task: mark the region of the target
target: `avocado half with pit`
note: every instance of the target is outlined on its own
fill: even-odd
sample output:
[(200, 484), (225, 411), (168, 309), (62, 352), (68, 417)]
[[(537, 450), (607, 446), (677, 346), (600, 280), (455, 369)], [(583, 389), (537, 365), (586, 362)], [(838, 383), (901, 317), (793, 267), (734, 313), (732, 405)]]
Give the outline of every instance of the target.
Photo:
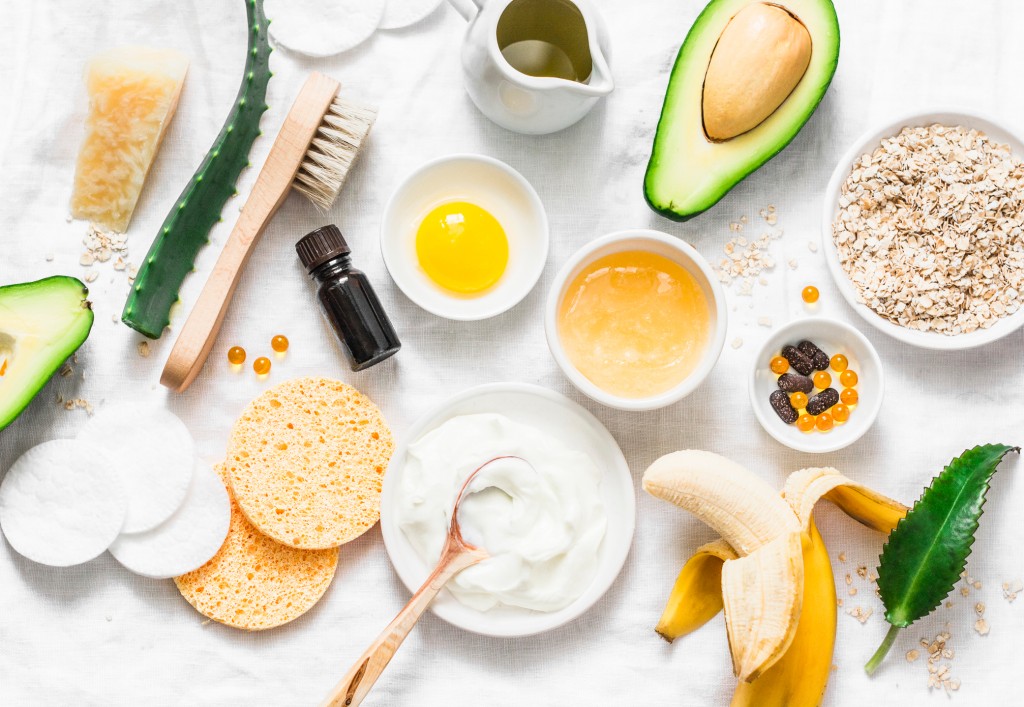
[(87, 298), (88, 289), (79, 279), (65, 276), (55, 276), (36, 281), (0, 287), (0, 430), (9, 425), (26, 407), (52, 376), (89, 336), (94, 316)]
[(672, 220), (688, 220), (718, 202), (731, 188), (778, 153), (796, 136), (823, 98), (837, 67), (840, 40), (837, 16), (831, 0), (781, 0), (772, 3), (755, 0), (712, 0), (697, 18), (680, 49), (672, 71), (644, 182), (644, 195), (652, 208)]

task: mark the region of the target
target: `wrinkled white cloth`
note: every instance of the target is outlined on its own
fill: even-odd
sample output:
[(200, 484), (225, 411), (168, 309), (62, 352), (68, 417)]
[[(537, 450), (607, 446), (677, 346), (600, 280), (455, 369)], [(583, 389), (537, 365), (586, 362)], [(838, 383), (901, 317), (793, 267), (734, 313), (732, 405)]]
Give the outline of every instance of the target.
[[(670, 67), (702, 0), (599, 0), (612, 35), (615, 93), (579, 124), (557, 135), (525, 138), (496, 127), (477, 112), (461, 86), (459, 51), (465, 22), (446, 5), (409, 30), (378, 34), (348, 54), (316, 62), (275, 51), (269, 110), (251, 162), (259, 166), (304, 76), (314, 68), (341, 79), (347, 94), (380, 105), (380, 118), (340, 199), (327, 217), (293, 194), (273, 221), (247, 268), (212, 357), (186, 394), (169, 394), (157, 382), (174, 330), (139, 355), (141, 337), (116, 322), (129, 284), (110, 262), (79, 266), (85, 224), (65, 220), (86, 103), (81, 73), (88, 56), (116, 44), (141, 43), (178, 48), (192, 59), (181, 102), (131, 223), (128, 261), (139, 263), (166, 212), (207, 150), (234, 98), (244, 58), (243, 0), (77, 2), (70, 0), (7, 1), (0, 29), (0, 283), (98, 271), (91, 288), (97, 320), (68, 377), (55, 377), (15, 424), (0, 433), (0, 475), (25, 449), (44, 440), (75, 435), (87, 412), (63, 409), (54, 399), (85, 398), (94, 406), (121, 399), (163, 398), (192, 431), (204, 459), (220, 461), (233, 419), (250, 399), (275, 381), (305, 374), (333, 375), (359, 387), (381, 405), (400, 440), (418, 416), (466, 386), (504, 380), (534, 382), (564, 393), (591, 409), (619, 440), (637, 480), (638, 518), (633, 550), (618, 581), (592, 610), (566, 627), (532, 638), (501, 640), (471, 635), (428, 615), (418, 624), (365, 705), (727, 705), (734, 685), (722, 618), (671, 646), (652, 631), (680, 565), (712, 532), (689, 515), (639, 491), (640, 474), (657, 456), (681, 448), (711, 449), (746, 464), (777, 486), (798, 467), (828, 465), (908, 503), (953, 455), (979, 442), (1024, 442), (1021, 332), (976, 352), (934, 353), (905, 347), (868, 327), (842, 302), (817, 251), (824, 188), (838, 157), (860, 132), (888, 117), (941, 104), (987, 110), (1013, 125), (1024, 113), (1018, 68), (1024, 65), (1024, 7), (1010, 0), (967, 3), (950, 0), (837, 0), (842, 30), (840, 69), (824, 102), (793, 144), (704, 215), (679, 225), (651, 213), (641, 195), (642, 178)], [(68, 570), (35, 565), (0, 541), (0, 701), (1, 705), (314, 705), (407, 600), (375, 529), (343, 548), (336, 580), (320, 603), (304, 617), (282, 628), (252, 635), (204, 621), (168, 582), (133, 576), (107, 555)], [(592, 404), (571, 387), (548, 354), (542, 329), (542, 308), (553, 274), (573, 251), (597, 235), (629, 227), (651, 227), (679, 236), (717, 262), (733, 221), (746, 214), (745, 236), (765, 231), (757, 211), (775, 204), (785, 236), (771, 246), (777, 265), (751, 299), (730, 294), (729, 331), (721, 361), (706, 383), (685, 401), (655, 413), (621, 413)], [(827, 705), (947, 704), (942, 692), (928, 694), (926, 660), (907, 663), (906, 652), (948, 627), (954, 652), (949, 675), (963, 682), (953, 705), (1014, 704), (1024, 601), (1006, 602), (999, 584), (1024, 577), (1022, 463), (1011, 459), (996, 477), (968, 569), (980, 585), (901, 634), (885, 666), (870, 680), (861, 667), (885, 634), (881, 603), (856, 568), (874, 569), (882, 539), (823, 503), (818, 514), (843, 602)], [(398, 180), (428, 159), (454, 152), (481, 152), (506, 161), (532, 181), (548, 210), (552, 248), (541, 283), (516, 309), (489, 321), (462, 324), (427, 315), (400, 294), (386, 273), (377, 244), (382, 207)], [(877, 346), (887, 373), (887, 397), (874, 429), (850, 449), (818, 457), (789, 451), (762, 432), (749, 407), (746, 383), (755, 350), (770, 331), (757, 322), (767, 316), (774, 327), (806, 313), (798, 293), (808, 283), (822, 289), (818, 313), (855, 322)], [(394, 360), (357, 375), (348, 371), (292, 247), (302, 234), (329, 221), (337, 222), (353, 247), (353, 261), (369, 274), (403, 338), (404, 348)], [(179, 329), (227, 236), (241, 201), (231, 201), (184, 287), (173, 325)], [(231, 345), (245, 346), (252, 362), (282, 332), (292, 345), (265, 381), (229, 370), (224, 354)], [(978, 602), (984, 603), (989, 635), (975, 633)], [(863, 625), (845, 613), (856, 606), (874, 612)], [(247, 171), (240, 191), (245, 195), (257, 171)]]

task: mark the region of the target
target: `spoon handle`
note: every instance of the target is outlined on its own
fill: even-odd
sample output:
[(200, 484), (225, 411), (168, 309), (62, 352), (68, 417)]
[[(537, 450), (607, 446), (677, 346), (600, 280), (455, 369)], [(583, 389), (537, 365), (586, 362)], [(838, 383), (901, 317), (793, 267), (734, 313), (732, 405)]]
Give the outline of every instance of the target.
[(384, 670), (408, 634), (435, 597), (451, 577), (460, 571), (486, 558), (486, 553), (478, 549), (449, 543), (439, 563), (432, 573), (393, 620), (356, 661), (345, 676), (328, 695), (320, 707), (354, 707), (360, 704)]

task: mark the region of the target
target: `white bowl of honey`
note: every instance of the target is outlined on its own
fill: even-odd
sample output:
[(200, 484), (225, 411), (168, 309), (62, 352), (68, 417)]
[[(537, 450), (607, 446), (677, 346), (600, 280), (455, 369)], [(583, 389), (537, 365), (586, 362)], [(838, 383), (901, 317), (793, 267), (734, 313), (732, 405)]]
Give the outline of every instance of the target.
[(547, 342), (555, 360), (572, 383), (591, 399), (613, 408), (636, 411), (658, 409), (677, 402), (695, 390), (712, 370), (722, 352), (727, 326), (724, 294), (709, 264), (693, 247), (676, 237), (655, 230), (637, 229), (607, 234), (577, 251), (559, 271), (546, 303), (545, 324)]

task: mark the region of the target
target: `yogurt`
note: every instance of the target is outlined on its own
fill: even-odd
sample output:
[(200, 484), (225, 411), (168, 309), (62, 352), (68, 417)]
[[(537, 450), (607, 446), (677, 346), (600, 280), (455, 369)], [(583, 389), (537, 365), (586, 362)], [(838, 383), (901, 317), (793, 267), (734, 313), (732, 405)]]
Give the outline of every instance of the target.
[(537, 429), (497, 414), (475, 414), (452, 418), (410, 446), (397, 495), (396, 514), (399, 527), (423, 562), (432, 568), (440, 558), (456, 497), (467, 477), (485, 462), (505, 454), (522, 458), (494, 461), (478, 474), (460, 506), (459, 520), (465, 540), (487, 550), (491, 557), (457, 574), (446, 586), (460, 602), (482, 612), (501, 606), (548, 612), (563, 609), (582, 595), (595, 577), (607, 522), (600, 486), (601, 472), (588, 454), (567, 448), (561, 441)]

